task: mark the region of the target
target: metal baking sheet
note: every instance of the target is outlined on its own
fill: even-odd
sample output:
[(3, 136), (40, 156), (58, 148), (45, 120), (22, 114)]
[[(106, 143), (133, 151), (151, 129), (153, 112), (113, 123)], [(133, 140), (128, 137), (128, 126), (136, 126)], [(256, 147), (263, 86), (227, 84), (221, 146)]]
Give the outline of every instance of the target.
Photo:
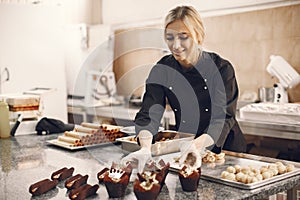
[[(152, 145), (151, 151), (153, 156), (155, 156), (167, 154), (177, 152), (179, 151), (180, 143), (183, 141), (190, 141), (194, 138), (194, 134), (171, 131), (166, 130), (166, 131), (159, 132), (155, 137), (160, 142), (154, 142), (156, 143)], [(137, 142), (131, 140), (136, 136), (129, 136), (127, 137), (117, 138), (116, 141), (121, 142), (123, 150), (131, 152), (136, 151), (140, 149), (140, 147), (137, 143)], [(163, 141), (160, 141), (161, 138), (165, 138), (167, 139), (169, 138), (172, 137), (172, 139)]]
[[(300, 163), (284, 160), (277, 159), (266, 157), (234, 152), (224, 151), (225, 155), (225, 163), (202, 163), (201, 170), (201, 178), (212, 181), (242, 189), (246, 189), (250, 190), (255, 189), (259, 187), (291, 177), (295, 175), (300, 174)], [(261, 166), (268, 165), (272, 163), (278, 162), (279, 161), (286, 165), (288, 164), (292, 164), (296, 167), (293, 171), (289, 172), (279, 175), (277, 175), (271, 178), (254, 183), (249, 184), (245, 184), (240, 182), (227, 180), (221, 178), (221, 173), (226, 170), (228, 166), (233, 166), (237, 164), (241, 166), (252, 166), (259, 169)], [(176, 153), (174, 154), (169, 154), (160, 157), (166, 162), (170, 162), (170, 170), (177, 172), (180, 168), (179, 164), (175, 162), (174, 158), (180, 157), (180, 153)]]
[(63, 148), (69, 150), (79, 150), (88, 148), (95, 147), (103, 146), (116, 143), (116, 140), (115, 142), (111, 142), (95, 144), (91, 145), (77, 146), (73, 146), (69, 145), (64, 142), (58, 140), (58, 139), (55, 139), (51, 140), (45, 141), (49, 144)]

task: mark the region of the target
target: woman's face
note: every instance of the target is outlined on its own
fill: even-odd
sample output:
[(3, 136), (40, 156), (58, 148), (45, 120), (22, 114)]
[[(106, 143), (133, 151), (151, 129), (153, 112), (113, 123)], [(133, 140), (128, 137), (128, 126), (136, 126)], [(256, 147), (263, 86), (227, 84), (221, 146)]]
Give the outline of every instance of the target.
[(165, 39), (168, 46), (168, 47), (177, 61), (184, 67), (188, 67), (192, 66), (196, 64), (198, 60), (199, 52), (197, 45), (194, 41), (190, 32), (185, 25), (181, 20), (176, 20), (168, 25), (166, 28), (165, 35)]

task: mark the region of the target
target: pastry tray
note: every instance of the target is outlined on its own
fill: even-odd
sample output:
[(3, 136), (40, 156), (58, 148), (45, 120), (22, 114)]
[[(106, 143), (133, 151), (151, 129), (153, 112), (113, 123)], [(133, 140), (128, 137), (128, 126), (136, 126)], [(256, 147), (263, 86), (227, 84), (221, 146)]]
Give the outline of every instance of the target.
[(113, 144), (117, 143), (117, 141), (111, 142), (101, 143), (89, 145), (77, 146), (71, 146), (71, 145), (66, 143), (66, 142), (59, 141), (58, 139), (54, 139), (46, 141), (48, 144), (56, 146), (69, 150), (79, 150), (93, 147), (106, 146), (106, 145)]
[[(177, 152), (180, 150), (180, 143), (186, 141), (190, 141), (194, 138), (194, 134), (180, 132), (168, 130), (166, 130), (157, 133), (154, 138), (157, 141), (152, 145), (151, 150), (151, 152), (153, 156), (168, 154), (172, 153)], [(124, 150), (130, 152), (136, 151), (140, 149), (140, 147), (137, 143), (137, 142), (132, 140), (136, 137), (134, 136), (129, 136), (127, 137), (117, 138), (116, 141), (121, 142), (122, 148)], [(165, 138), (169, 140), (161, 141), (160, 141), (161, 138)]]
[[(246, 189), (250, 190), (267, 185), (268, 184), (282, 180), (300, 174), (300, 163), (284, 160), (277, 159), (266, 157), (247, 154), (242, 153), (238, 153), (227, 151), (222, 151), (226, 154), (225, 157), (225, 162), (221, 163), (202, 163), (201, 170), (201, 179), (212, 181), (242, 189)], [(292, 164), (296, 167), (293, 171), (278, 175), (272, 177), (255, 183), (247, 184), (235, 181), (226, 180), (221, 178), (222, 171), (225, 171), (228, 166), (240, 165), (241, 167), (246, 166), (251, 166), (258, 169), (262, 166), (271, 164), (272, 163), (278, 162), (278, 161), (283, 163), (283, 165)], [(177, 172), (180, 168), (179, 164), (175, 163), (174, 159), (179, 157), (180, 153), (175, 153), (162, 156), (160, 157), (166, 162), (170, 162), (170, 170)]]

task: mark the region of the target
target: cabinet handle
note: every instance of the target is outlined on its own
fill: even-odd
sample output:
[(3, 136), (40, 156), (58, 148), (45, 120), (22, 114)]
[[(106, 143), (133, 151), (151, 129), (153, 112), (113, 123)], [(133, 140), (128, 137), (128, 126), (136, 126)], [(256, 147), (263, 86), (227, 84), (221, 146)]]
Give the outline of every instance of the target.
[(9, 81), (10, 77), (10, 75), (9, 71), (7, 67), (5, 67), (4, 70), (5, 73), (6, 71), (7, 76), (5, 80), (4, 81), (4, 82)]

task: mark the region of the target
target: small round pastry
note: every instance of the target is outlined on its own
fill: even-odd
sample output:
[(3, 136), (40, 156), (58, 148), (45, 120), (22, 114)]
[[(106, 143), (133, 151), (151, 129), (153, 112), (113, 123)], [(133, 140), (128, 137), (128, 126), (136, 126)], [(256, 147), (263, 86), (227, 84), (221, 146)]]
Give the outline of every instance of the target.
[(254, 167), (250, 165), (251, 166), (248, 166), (251, 172), (252, 172), (257, 168), (254, 168)]
[(260, 170), (256, 168), (253, 168), (252, 171), (255, 175), (260, 174)]
[(246, 184), (248, 179), (248, 175), (246, 174), (245, 173), (243, 177), (242, 175), (240, 182), (245, 183)]
[(278, 174), (279, 172), (277, 168), (276, 169), (274, 168), (270, 168), (269, 171), (272, 172), (273, 176), (279, 175)]
[(273, 163), (272, 163), (268, 165), (268, 169), (278, 169), (278, 165), (277, 165)]
[(279, 174), (283, 174), (286, 173), (287, 169), (286, 170), (286, 166), (282, 165), (280, 166), (278, 166), (278, 172)]
[(268, 171), (266, 171), (262, 173), (263, 180), (265, 180), (272, 177), (272, 173)]
[(225, 179), (226, 177), (227, 175), (228, 177), (229, 172), (227, 171), (222, 171), (221, 175), (222, 176), (220, 177)]
[(249, 171), (248, 175), (251, 177), (254, 177), (255, 175), (256, 174), (252, 171)]
[(284, 165), (282, 162), (278, 161), (279, 162), (275, 162), (275, 163), (277, 166), (281, 166)]
[(207, 162), (211, 163), (214, 162), (215, 162), (216, 159), (214, 155), (213, 154), (209, 154), (206, 156)]
[(295, 165), (289, 164), (286, 166), (286, 171), (289, 172), (293, 171), (295, 167), (293, 166)]
[(246, 175), (241, 172), (238, 172), (236, 175), (236, 179), (238, 182), (242, 182), (242, 181), (244, 177)]
[(226, 170), (227, 171), (230, 173), (236, 174), (234, 173), (236, 173), (236, 169), (232, 166), (228, 166)]
[(234, 167), (236, 171), (236, 173), (237, 173), (241, 172), (241, 166), (239, 165), (235, 165)]
[(263, 179), (262, 175), (261, 174), (257, 174), (255, 177), (259, 180), (257, 181), (262, 181)]
[(246, 184), (247, 182), (247, 184), (252, 183), (252, 181), (254, 177), (248, 175), (247, 178)]
[(268, 171), (268, 167), (266, 166), (262, 166), (260, 169), (260, 173), (262, 174), (267, 171)]
[(216, 161), (217, 160), (219, 160), (224, 159), (225, 155), (226, 154), (222, 152), (218, 154), (215, 154)]
[(230, 173), (224, 178), (228, 180), (235, 181), (236, 179), (236, 175), (234, 173)]
[(208, 163), (209, 162), (207, 158), (207, 156), (204, 156), (202, 159), (203, 164), (204, 163)]
[(256, 177), (252, 177), (251, 182), (249, 183), (254, 183), (258, 182), (258, 179)]
[(251, 170), (250, 171), (250, 167), (245, 166), (247, 167), (242, 167), (241, 170), (241, 172), (245, 173), (243, 174), (248, 174)]

